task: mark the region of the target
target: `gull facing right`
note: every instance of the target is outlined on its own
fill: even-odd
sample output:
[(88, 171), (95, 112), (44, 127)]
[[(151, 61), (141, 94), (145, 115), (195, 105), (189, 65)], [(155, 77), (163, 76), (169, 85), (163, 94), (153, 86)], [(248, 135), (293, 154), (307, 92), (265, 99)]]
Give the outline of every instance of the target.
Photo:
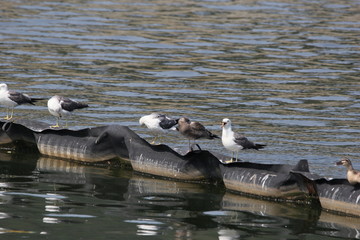
[[(51, 114), (56, 117), (56, 125), (50, 127), (59, 127), (59, 119), (66, 116), (71, 114), (71, 112), (77, 109), (85, 108), (89, 106), (88, 105), (84, 103), (78, 102), (70, 99), (66, 97), (56, 95), (54, 96), (48, 100), (48, 109), (50, 113)], [(67, 120), (66, 123), (65, 127), (67, 127)]]
[(233, 155), (232, 158), (233, 159), (236, 152), (236, 157), (235, 161), (239, 160), (238, 159), (238, 153), (240, 150), (247, 149), (254, 149), (258, 150), (263, 148), (267, 145), (261, 144), (257, 144), (249, 140), (244, 136), (238, 133), (236, 133), (232, 130), (231, 123), (230, 119), (226, 118), (225, 117), (222, 121), (222, 141), (223, 145), (227, 150), (231, 151)]

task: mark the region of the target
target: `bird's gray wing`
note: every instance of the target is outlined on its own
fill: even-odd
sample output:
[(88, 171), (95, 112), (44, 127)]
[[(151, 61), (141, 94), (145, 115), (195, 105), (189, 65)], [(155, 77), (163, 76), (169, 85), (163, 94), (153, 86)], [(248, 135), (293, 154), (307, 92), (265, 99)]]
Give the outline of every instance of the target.
[(84, 108), (89, 106), (86, 104), (71, 100), (71, 99), (64, 97), (60, 100), (61, 107), (65, 110), (70, 112), (76, 109), (79, 109)]
[(255, 144), (249, 140), (244, 136), (238, 133), (234, 133), (234, 142), (242, 146), (243, 146), (244, 149), (250, 148), (254, 148), (255, 146)]
[(9, 91), (9, 98), (13, 101), (17, 103), (19, 105), (28, 103), (34, 105), (33, 101), (31, 99), (27, 94), (23, 94), (18, 92), (13, 91)]
[(212, 133), (204, 127), (201, 123), (197, 122), (191, 122), (190, 124), (193, 134), (197, 136), (197, 138), (208, 138), (206, 139), (220, 138), (220, 137)]
[(206, 129), (201, 123), (197, 122), (192, 122), (191, 121), (190, 126), (193, 131), (197, 131), (202, 132), (207, 131)]
[(174, 120), (163, 114), (158, 115), (157, 117), (160, 121), (160, 123), (159, 124), (162, 129), (169, 129), (176, 125), (179, 122), (176, 120)]

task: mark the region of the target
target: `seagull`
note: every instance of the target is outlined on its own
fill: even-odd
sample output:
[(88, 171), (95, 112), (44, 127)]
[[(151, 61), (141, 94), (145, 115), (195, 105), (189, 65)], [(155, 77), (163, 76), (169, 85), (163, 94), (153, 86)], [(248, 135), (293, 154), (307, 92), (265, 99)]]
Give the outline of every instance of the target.
[(344, 158), (335, 164), (338, 165), (342, 165), (346, 167), (347, 169), (347, 180), (348, 180), (350, 184), (354, 185), (358, 183), (360, 183), (360, 172), (354, 169), (351, 162), (348, 158)]
[[(59, 127), (59, 119), (66, 116), (71, 114), (71, 112), (77, 109), (80, 109), (88, 107), (88, 105), (84, 103), (78, 102), (70, 99), (66, 97), (55, 95), (49, 99), (47, 105), (48, 105), (48, 109), (50, 113), (51, 114), (57, 118), (56, 125), (50, 126), (53, 127)], [(67, 121), (65, 126), (67, 127)]]
[(185, 117), (179, 118), (177, 130), (184, 136), (189, 139), (189, 151), (193, 151), (190, 144), (190, 140), (203, 139), (201, 138), (208, 139), (220, 138), (220, 137), (212, 133), (205, 128), (201, 123), (197, 122), (191, 122), (188, 118)]
[(151, 113), (151, 114), (143, 116), (139, 119), (139, 123), (140, 125), (144, 125), (149, 129), (156, 133), (156, 135), (152, 142), (153, 145), (158, 137), (159, 139), (159, 135), (166, 132), (166, 130), (176, 130), (175, 125), (178, 124), (178, 119), (172, 119), (169, 117), (163, 114), (157, 113)]
[(223, 145), (227, 150), (231, 151), (233, 155), (231, 161), (234, 157), (234, 156), (236, 152), (236, 157), (235, 161), (239, 160), (238, 159), (238, 153), (240, 150), (247, 149), (254, 149), (258, 150), (263, 148), (267, 145), (253, 143), (244, 136), (238, 133), (233, 132), (231, 128), (231, 123), (230, 119), (226, 118), (225, 117), (222, 121), (222, 141)]
[[(8, 88), (7, 84), (1, 82), (0, 87), (0, 104), (5, 105), (7, 108), (7, 114), (5, 118), (3, 119), (8, 120), (12, 119), (14, 110), (15, 107), (22, 104), (30, 104), (35, 105), (34, 103), (39, 100), (43, 100), (43, 98), (31, 98), (29, 95), (21, 93), (14, 91), (9, 91)], [(10, 116), (8, 115), (11, 107), (11, 111)]]

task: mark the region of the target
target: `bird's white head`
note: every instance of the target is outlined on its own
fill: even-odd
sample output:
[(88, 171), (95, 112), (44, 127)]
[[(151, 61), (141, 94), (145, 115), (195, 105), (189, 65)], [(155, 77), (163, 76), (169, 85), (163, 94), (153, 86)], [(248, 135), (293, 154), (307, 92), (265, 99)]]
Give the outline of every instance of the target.
[(144, 125), (147, 118), (147, 116), (144, 116), (139, 119), (139, 123), (140, 125)]
[(7, 84), (3, 83), (1, 83), (0, 86), (0, 91), (7, 91), (8, 89), (8, 88)]
[(230, 119), (226, 118), (225, 117), (222, 121), (221, 126), (222, 124), (222, 128), (228, 129), (231, 128), (231, 123)]

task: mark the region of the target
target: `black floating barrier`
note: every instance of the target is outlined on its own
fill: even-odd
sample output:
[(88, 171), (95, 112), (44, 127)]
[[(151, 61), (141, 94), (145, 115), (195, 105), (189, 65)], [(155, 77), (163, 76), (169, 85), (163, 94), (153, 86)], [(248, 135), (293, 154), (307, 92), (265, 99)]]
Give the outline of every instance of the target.
[(17, 120), (16, 122), (0, 121), (0, 144), (9, 144), (20, 145), (25, 143), (31, 146), (43, 155), (79, 161), (93, 164), (113, 159), (122, 159), (130, 162), (132, 167), (135, 171), (167, 178), (189, 181), (213, 180), (223, 182), (226, 189), (251, 195), (255, 195), (275, 200), (302, 202), (321, 202), (322, 208), (356, 216), (360, 216), (360, 190), (359, 185), (351, 185), (345, 180), (326, 180), (313, 175), (309, 171), (307, 160), (301, 160), (295, 166), (284, 164), (260, 164), (248, 162), (241, 162), (225, 164), (221, 161), (222, 156), (215, 155), (208, 151), (198, 150), (190, 152), (184, 155), (177, 152), (165, 145), (152, 145), (127, 127), (118, 125), (103, 126), (78, 130), (60, 129), (50, 129), (47, 124), (28, 120)]
[(360, 216), (360, 184), (352, 185), (345, 179), (334, 179), (332, 180), (320, 179), (315, 181), (316, 183), (318, 195), (321, 202), (323, 208), (334, 211), (347, 213), (347, 214)]
[(345, 214), (355, 216), (360, 216), (360, 184), (351, 185), (346, 179), (333, 179), (329, 180), (310, 173), (293, 172), (298, 176), (304, 179), (304, 181), (310, 181), (314, 183), (317, 196), (321, 204), (322, 208), (327, 210)]
[(316, 194), (311, 182), (307, 182), (291, 173), (291, 171), (298, 171), (309, 172), (308, 164), (307, 160), (300, 160), (297, 165), (277, 164), (260, 164), (248, 162), (238, 162), (220, 166), (223, 180), (226, 188), (232, 191), (269, 198), (296, 201), (312, 201), (317, 198), (313, 198)]
[(221, 180), (219, 168), (220, 163), (218, 159), (208, 151), (203, 151), (199, 150), (190, 152), (183, 156), (166, 145), (152, 145), (147, 142), (139, 141), (135, 139), (131, 139), (128, 144), (129, 156), (133, 170), (162, 177), (176, 179), (189, 181), (202, 180)]
[(127, 127), (116, 125), (111, 125), (102, 127), (88, 128), (80, 130), (69, 130), (65, 129), (61, 130), (45, 130), (41, 132), (34, 133), (37, 146), (41, 154), (68, 159), (91, 163), (100, 162), (116, 158), (128, 159), (128, 153), (125, 140), (133, 135), (133, 132)]
[(17, 122), (0, 122), (0, 125), (2, 130), (0, 134), (1, 143), (12, 143), (16, 144), (27, 143), (34, 144), (38, 150), (43, 155), (68, 159), (90, 163), (100, 162), (116, 158), (120, 158), (128, 160), (129, 156), (125, 141), (127, 139), (136, 138), (140, 139), (139, 136), (127, 127), (118, 125), (103, 126), (78, 130), (60, 129), (51, 129), (44, 123), (33, 121), (21, 121)]

